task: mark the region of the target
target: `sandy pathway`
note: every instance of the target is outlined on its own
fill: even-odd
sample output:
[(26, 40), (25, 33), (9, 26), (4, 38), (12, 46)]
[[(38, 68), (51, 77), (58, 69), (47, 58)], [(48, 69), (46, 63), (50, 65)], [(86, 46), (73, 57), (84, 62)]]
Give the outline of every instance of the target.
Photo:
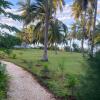
[(3, 63), (7, 65), (7, 69), (8, 73), (10, 76), (11, 77), (10, 80), (8, 95), (8, 100), (55, 100), (53, 97), (53, 95), (47, 92), (36, 80), (31, 74), (26, 71), (25, 71), (21, 68), (17, 66), (16, 65), (9, 62), (4, 62), (3, 60)]

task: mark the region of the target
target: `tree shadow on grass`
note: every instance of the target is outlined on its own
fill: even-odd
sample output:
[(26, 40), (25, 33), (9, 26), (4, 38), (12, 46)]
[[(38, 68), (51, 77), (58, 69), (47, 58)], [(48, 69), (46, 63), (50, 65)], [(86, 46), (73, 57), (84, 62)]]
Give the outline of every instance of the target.
[(100, 100), (100, 52), (98, 53), (97, 53), (96, 57), (92, 59), (88, 59), (87, 62), (89, 66), (89, 68), (85, 76), (79, 76), (80, 84), (78, 91), (78, 100)]

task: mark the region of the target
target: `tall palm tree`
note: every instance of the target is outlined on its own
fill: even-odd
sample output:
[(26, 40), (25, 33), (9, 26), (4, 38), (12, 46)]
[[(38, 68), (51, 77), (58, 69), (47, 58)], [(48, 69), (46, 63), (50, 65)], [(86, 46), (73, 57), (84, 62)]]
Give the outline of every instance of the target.
[[(45, 14), (45, 28), (44, 41), (44, 52), (43, 59), (44, 61), (48, 61), (47, 49), (48, 43), (48, 34), (49, 20), (50, 13), (51, 11), (51, 17), (52, 15), (52, 10), (56, 11), (56, 10), (59, 5), (61, 9), (64, 2), (64, 0), (52, 0), (48, 1), (50, 0), (45, 0), (46, 4), (45, 2), (45, 9), (46, 7)], [(49, 3), (50, 5), (50, 9), (51, 7), (50, 11), (51, 10), (49, 13)]]
[[(48, 35), (49, 21), (52, 16), (54, 12), (56, 12), (58, 5), (60, 8), (60, 10), (63, 4), (64, 4), (64, 0), (36, 0), (36, 3), (30, 5), (30, 8), (28, 5), (27, 10), (28, 8), (27, 12), (28, 10), (28, 16), (30, 16), (27, 21), (27, 25), (28, 23), (33, 21), (33, 23), (35, 19), (39, 21), (39, 20), (43, 20), (44, 25), (45, 23), (44, 39), (44, 51), (43, 58), (41, 58), (45, 61), (48, 61), (47, 49), (48, 43)], [(27, 18), (27, 16), (25, 16), (25, 21)], [(41, 7), (43, 7), (42, 11), (41, 8)], [(24, 10), (26, 10), (25, 7)]]
[(94, 7), (94, 14), (93, 25), (92, 38), (91, 51), (91, 55), (90, 53), (91, 57), (93, 57), (93, 53), (94, 45), (94, 39), (96, 28), (96, 23), (97, 11), (97, 4), (98, 0), (93, 0), (94, 2), (93, 1)]
[(85, 25), (86, 27), (86, 16), (88, 4), (88, 0), (74, 0), (74, 2), (72, 6), (72, 11), (73, 13), (72, 14), (75, 18), (76, 20), (81, 19), (81, 24), (83, 28), (82, 37), (81, 46), (82, 44), (81, 50), (84, 57), (84, 46), (83, 48), (84, 40), (86, 32)]
[(62, 22), (57, 19), (54, 18), (50, 20), (50, 24), (49, 35), (49, 42), (53, 44), (55, 44), (55, 49), (57, 55), (57, 44), (60, 43), (65, 43), (66, 41), (66, 37), (68, 30), (67, 26)]
[[(94, 38), (95, 28), (96, 23), (97, 9), (97, 1), (99, 0), (74, 0), (74, 2), (72, 8), (73, 13), (75, 17), (76, 18), (80, 18), (81, 15), (81, 19), (83, 19), (82, 23), (83, 21), (83, 26), (82, 24), (83, 28), (83, 37), (86, 31), (86, 27), (85, 27), (87, 24), (87, 29), (89, 38), (91, 42), (91, 57), (93, 54), (93, 49), (94, 45), (93, 47), (94, 42), (93, 44), (94, 39), (93, 36)], [(88, 14), (89, 18), (87, 21), (86, 17)]]

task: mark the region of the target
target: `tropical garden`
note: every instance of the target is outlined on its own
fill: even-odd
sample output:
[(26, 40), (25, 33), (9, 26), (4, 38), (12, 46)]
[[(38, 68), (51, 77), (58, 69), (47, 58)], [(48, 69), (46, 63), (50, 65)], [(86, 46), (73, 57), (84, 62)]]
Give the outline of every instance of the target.
[[(16, 14), (12, 12), (7, 11), (7, 9), (12, 9), (13, 3), (11, 0), (0, 0), (0, 18), (9, 18), (13, 20), (18, 21), (22, 26), (20, 29), (14, 26), (7, 25), (0, 22), (0, 61), (8, 61), (13, 63), (21, 67), (36, 77), (40, 84), (53, 94), (57, 100), (100, 100), (100, 85), (99, 87), (100, 81), (100, 21), (98, 17), (99, 16), (98, 6), (99, 0), (72, 0), (71, 6), (71, 17), (73, 17), (74, 22), (70, 26), (57, 18), (57, 11), (63, 12), (67, 2), (67, 0), (18, 0), (16, 5), (18, 6), (18, 11), (21, 14)], [(0, 63), (0, 100), (7, 100), (7, 92), (9, 88), (9, 75), (7, 72), (5, 64)], [(78, 42), (74, 42), (76, 40), (80, 42), (80, 47)], [(86, 44), (87, 48), (84, 48)], [(14, 34), (9, 34), (9, 32)]]

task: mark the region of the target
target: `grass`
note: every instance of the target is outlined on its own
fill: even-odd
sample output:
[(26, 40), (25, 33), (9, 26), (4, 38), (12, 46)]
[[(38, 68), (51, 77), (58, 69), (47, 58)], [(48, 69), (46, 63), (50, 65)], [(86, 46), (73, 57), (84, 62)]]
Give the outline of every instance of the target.
[(6, 60), (10, 61), (20, 66), (25, 68), (25, 69), (29, 70), (39, 78), (42, 82), (42, 83), (46, 85), (50, 91), (52, 91), (55, 95), (56, 96), (61, 98), (61, 100), (68, 100), (66, 99), (69, 95), (73, 95), (76, 96), (77, 100), (100, 100), (100, 94), (99, 96), (100, 91), (99, 84), (98, 85), (100, 79), (99, 75), (100, 75), (98, 70), (100, 69), (99, 67), (100, 64), (97, 64), (97, 61), (93, 60), (92, 61), (87, 59), (88, 58), (83, 58), (81, 54), (79, 53), (61, 52), (61, 51), (56, 55), (54, 51), (48, 51), (49, 58), (49, 62), (44, 62), (40, 61), (41, 57), (42, 57), (43, 51), (38, 49), (21, 49), (19, 50), (13, 50), (13, 53), (9, 56), (11, 57), (6, 57)]

